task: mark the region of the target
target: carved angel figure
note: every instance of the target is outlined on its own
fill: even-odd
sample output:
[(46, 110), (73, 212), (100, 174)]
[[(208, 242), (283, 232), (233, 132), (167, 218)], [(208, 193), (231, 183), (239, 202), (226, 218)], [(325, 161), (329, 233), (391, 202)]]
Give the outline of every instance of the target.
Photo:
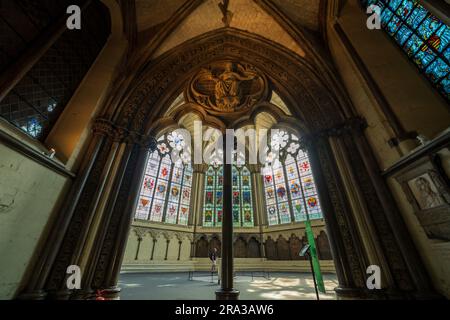
[(233, 71), (233, 63), (226, 63), (224, 66), (224, 70), (221, 74), (216, 77), (208, 70), (204, 71), (208, 73), (209, 79), (215, 81), (215, 96), (216, 106), (224, 111), (234, 111), (236, 107), (240, 104), (240, 93), (239, 86), (242, 81), (246, 81), (253, 80), (257, 76), (255, 72), (241, 70), (241, 74), (237, 72)]

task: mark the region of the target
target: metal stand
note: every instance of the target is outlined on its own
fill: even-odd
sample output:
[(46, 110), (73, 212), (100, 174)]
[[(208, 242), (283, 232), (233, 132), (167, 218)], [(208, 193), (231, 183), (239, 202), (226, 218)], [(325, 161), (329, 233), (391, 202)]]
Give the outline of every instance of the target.
[(307, 256), (310, 263), (310, 266), (314, 282), (314, 286), (316, 295), (318, 302), (320, 299), (317, 284), (316, 279), (315, 272), (313, 267), (312, 258), (310, 254), (305, 255)]
[(314, 270), (312, 258), (310, 251), (310, 245), (308, 244), (309, 245), (305, 245), (301, 250), (299, 254), (301, 257), (305, 257), (309, 259), (311, 271), (314, 283), (314, 286), (316, 295), (316, 299), (319, 301), (320, 299), (317, 285), (315, 272)]

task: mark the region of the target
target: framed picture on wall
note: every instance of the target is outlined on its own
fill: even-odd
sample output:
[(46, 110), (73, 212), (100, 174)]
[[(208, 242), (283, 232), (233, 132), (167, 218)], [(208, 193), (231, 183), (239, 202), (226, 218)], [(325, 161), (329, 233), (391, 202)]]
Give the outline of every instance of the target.
[(438, 191), (435, 183), (432, 179), (429, 173), (425, 173), (413, 179), (408, 181), (408, 185), (417, 203), (421, 210), (432, 209), (445, 204)]
[(395, 175), (395, 179), (399, 182), (405, 194), (408, 201), (412, 206), (415, 214), (429, 239), (433, 239), (446, 241), (450, 241), (450, 189), (446, 182), (448, 177), (443, 175), (443, 173), (435, 164), (430, 157), (426, 156), (407, 166)]

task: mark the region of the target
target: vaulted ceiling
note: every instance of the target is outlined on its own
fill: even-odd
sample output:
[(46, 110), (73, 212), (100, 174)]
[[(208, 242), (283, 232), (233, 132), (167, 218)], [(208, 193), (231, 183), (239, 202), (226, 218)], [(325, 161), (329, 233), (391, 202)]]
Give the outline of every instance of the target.
[(139, 32), (149, 29), (155, 26), (168, 20), (175, 12), (186, 0), (136, 0), (136, 7), (137, 27)]
[[(224, 27), (224, 15), (219, 5), (228, 2), (221, 0), (135, 0), (137, 29), (141, 45), (148, 43), (161, 30), (169, 31), (152, 55), (154, 58), (190, 39), (211, 31), (219, 29)], [(282, 16), (283, 21), (288, 20), (293, 25), (314, 32), (319, 32), (321, 28), (321, 4), (321, 0), (229, 0), (227, 9), (232, 15), (228, 26), (234, 28), (259, 35), (269, 40), (276, 42), (300, 56), (304, 57), (304, 51), (297, 42), (285, 29), (275, 17), (273, 12)], [(175, 25), (168, 22), (182, 16)], [(185, 10), (190, 6), (188, 15)]]
[[(177, 9), (181, 7), (186, 0), (136, 0), (137, 26), (139, 31), (144, 31), (166, 21), (175, 13)], [(295, 23), (312, 30), (318, 30), (320, 25), (320, 4), (321, 0), (270, 0), (275, 5)], [(218, 6), (219, 0), (207, 0), (205, 1), (213, 2), (219, 14), (220, 14), (220, 10)], [(233, 0), (230, 0), (230, 6), (233, 6)], [(201, 17), (204, 19), (209, 19), (211, 17)], [(249, 2), (253, 2), (253, 0), (245, 0)]]

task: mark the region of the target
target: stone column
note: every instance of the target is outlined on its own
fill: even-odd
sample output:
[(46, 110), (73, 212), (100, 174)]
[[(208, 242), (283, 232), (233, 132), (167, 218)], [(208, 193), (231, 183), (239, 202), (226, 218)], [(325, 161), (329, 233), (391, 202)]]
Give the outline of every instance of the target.
[(157, 241), (157, 239), (155, 238), (153, 238), (152, 245), (152, 250), (150, 260), (152, 261), (154, 258), (154, 254), (155, 248)]
[(364, 265), (360, 260), (364, 255), (360, 248), (360, 241), (356, 236), (355, 231), (345, 196), (342, 192), (343, 188), (339, 176), (335, 161), (326, 136), (321, 136), (311, 139), (305, 138), (302, 142), (308, 153), (314, 178), (316, 183), (329, 237), (331, 249), (335, 265), (339, 285), (335, 290), (339, 298), (360, 298), (365, 284)]
[(170, 239), (166, 239), (166, 247), (165, 256), (164, 260), (168, 260), (168, 253), (171, 239), (170, 241)]
[(348, 157), (345, 144), (335, 136), (330, 139), (330, 145), (335, 156), (338, 167), (341, 174), (346, 194), (347, 192), (352, 213), (360, 235), (363, 248), (367, 255), (367, 259), (368, 265), (375, 265), (380, 266), (382, 273), (382, 278), (381, 280), (383, 288), (390, 287), (395, 284), (387, 264), (385, 255), (380, 245), (380, 240), (373, 227), (374, 223), (369, 211), (369, 206), (364, 199), (364, 194), (360, 186), (352, 169), (352, 162)]
[(234, 141), (229, 136), (227, 140), (227, 135), (223, 135), (224, 156), (223, 167), (224, 171), (223, 192), (223, 209), (222, 232), (222, 250), (221, 273), (222, 278), (221, 285), (221, 289), (216, 291), (216, 296), (217, 300), (237, 300), (239, 296), (239, 292), (233, 288), (233, 225), (232, 202), (232, 165), (230, 160), (227, 156), (227, 151), (231, 151), (229, 140)]
[(182, 244), (183, 242), (180, 238), (178, 242), (179, 246), (178, 251), (178, 255), (177, 260), (180, 261), (181, 255)]
[(135, 260), (136, 261), (138, 260), (139, 256), (140, 248), (142, 240), (143, 240), (142, 237), (138, 237), (137, 239), (138, 243), (136, 251)]
[(110, 199), (111, 203), (111, 210), (107, 210), (108, 216), (105, 220), (104, 229), (101, 235), (103, 241), (99, 241), (101, 247), (96, 261), (91, 283), (91, 287), (96, 290), (101, 290), (105, 293), (106, 297), (114, 299), (118, 297), (120, 290), (117, 286), (118, 279), (121, 267), (126, 244), (131, 225), (137, 205), (137, 201), (146, 164), (149, 151), (155, 150), (156, 146), (156, 140), (152, 137), (143, 137), (131, 135), (130, 138), (130, 155), (126, 165), (123, 171), (123, 176), (119, 184), (118, 192)]

